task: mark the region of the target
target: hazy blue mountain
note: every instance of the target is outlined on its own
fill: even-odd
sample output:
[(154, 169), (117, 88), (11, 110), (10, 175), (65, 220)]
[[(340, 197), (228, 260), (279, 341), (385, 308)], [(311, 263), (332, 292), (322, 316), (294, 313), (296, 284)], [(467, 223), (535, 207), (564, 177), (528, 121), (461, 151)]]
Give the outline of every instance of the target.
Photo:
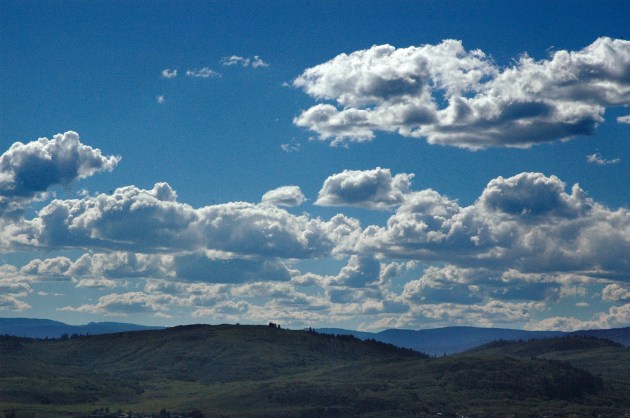
[(92, 335), (131, 331), (162, 329), (165, 327), (155, 327), (124, 323), (110, 322), (93, 322), (83, 325), (69, 325), (62, 322), (44, 319), (26, 318), (0, 318), (0, 335), (8, 335), (33, 338), (58, 338), (65, 334), (71, 335), (74, 334), (84, 335), (88, 334)]
[(315, 331), (322, 333), (349, 335), (362, 339), (374, 339), (378, 341), (389, 343), (405, 348), (409, 348), (433, 355), (440, 355), (460, 352), (497, 340), (525, 340), (556, 337), (570, 335), (586, 335), (609, 339), (625, 345), (630, 345), (630, 328), (622, 328), (603, 330), (584, 330), (571, 333), (556, 331), (531, 331), (495, 328), (459, 327), (446, 327), (441, 328), (422, 330), (390, 329), (375, 333), (332, 328), (320, 328)]
[[(432, 355), (450, 354), (464, 351), (497, 340), (527, 340), (572, 335), (583, 335), (609, 339), (630, 347), (630, 327), (601, 330), (583, 330), (574, 332), (546, 331), (530, 331), (510, 329), (494, 328), (460, 327), (446, 327), (424, 330), (390, 329), (379, 332), (368, 332), (342, 329), (338, 328), (317, 328), (316, 332), (328, 334), (351, 335), (363, 340), (371, 339), (405, 348), (409, 348)], [(44, 319), (16, 318), (0, 318), (0, 335), (9, 335), (34, 338), (58, 338), (64, 334), (92, 335), (144, 330), (161, 329), (165, 327), (151, 327), (126, 323), (108, 322), (92, 322), (85, 325), (79, 325), (75, 326), (56, 321)]]

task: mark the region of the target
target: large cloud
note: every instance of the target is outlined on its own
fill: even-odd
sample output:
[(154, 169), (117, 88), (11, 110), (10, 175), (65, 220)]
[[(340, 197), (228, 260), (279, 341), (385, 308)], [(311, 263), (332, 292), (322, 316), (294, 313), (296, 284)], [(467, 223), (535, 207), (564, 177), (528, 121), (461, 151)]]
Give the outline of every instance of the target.
[(393, 206), (398, 206), (403, 202), (405, 194), (409, 192), (414, 175), (402, 173), (392, 176), (390, 170), (377, 167), (376, 169), (363, 171), (353, 170), (348, 170), (332, 175), (326, 179), (315, 203), (322, 206), (350, 206), (372, 209), (387, 209)]
[(59, 281), (72, 281), (79, 287), (112, 287), (125, 284), (128, 279), (162, 279), (166, 280), (214, 283), (240, 283), (258, 281), (290, 281), (296, 271), (289, 269), (285, 263), (275, 258), (241, 258), (219, 254), (208, 254), (196, 252), (171, 255), (122, 252), (108, 252), (106, 253), (84, 254), (74, 261), (63, 256), (46, 259), (33, 259), (19, 269), (9, 264), (0, 265), (0, 291), (14, 288), (19, 289), (28, 288), (28, 282)]
[(557, 51), (549, 59), (537, 61), (524, 54), (512, 67), (500, 68), (480, 50), (466, 51), (460, 41), (447, 40), (437, 45), (402, 48), (380, 45), (348, 54), (341, 54), (329, 61), (306, 70), (292, 83), (316, 99), (335, 101), (339, 107), (326, 103), (320, 103), (304, 111), (294, 119), (294, 124), (316, 131), (322, 139), (329, 139), (334, 142), (372, 140), (376, 131), (395, 132), (406, 137), (425, 137), (429, 143), (476, 149), (493, 146), (524, 147), (593, 133), (597, 125), (602, 122), (606, 106), (630, 105), (630, 42), (602, 37), (581, 51)]
[(343, 247), (349, 236), (356, 236), (359, 232), (359, 222), (339, 214), (326, 222), (306, 215), (295, 216), (282, 209), (271, 205), (236, 202), (204, 207), (196, 209), (176, 201), (176, 194), (167, 183), (158, 183), (150, 191), (132, 186), (117, 189), (110, 195), (102, 194), (81, 199), (55, 200), (41, 210), (35, 219), (28, 221), (12, 232), (19, 242), (49, 248), (97, 248), (150, 253), (180, 251), (213, 250), (243, 255), (288, 258), (307, 258), (328, 255), (336, 250), (337, 246)]
[(523, 173), (507, 179), (499, 177), (491, 181), (474, 204), (467, 207), (461, 207), (455, 202), (431, 190), (410, 193), (405, 202), (388, 221), (386, 227), (368, 226), (354, 249), (360, 252), (377, 252), (393, 258), (406, 258), (424, 261), (442, 261), (461, 266), (476, 266), (505, 271), (512, 268), (524, 272), (579, 272), (594, 276), (623, 278), (630, 267), (630, 260), (625, 255), (630, 253), (630, 212), (626, 209), (611, 210), (587, 197), (579, 185), (574, 185), (570, 194), (565, 191), (565, 185), (559, 178), (538, 173)]
[(111, 171), (120, 160), (118, 156), (103, 156), (101, 151), (79, 142), (79, 135), (75, 132), (69, 131), (63, 134), (54, 135), (52, 139), (43, 138), (27, 143), (15, 142), (0, 158), (0, 215), (20, 212), (43, 192), (56, 185), (67, 186), (76, 180), (85, 178), (102, 171)]

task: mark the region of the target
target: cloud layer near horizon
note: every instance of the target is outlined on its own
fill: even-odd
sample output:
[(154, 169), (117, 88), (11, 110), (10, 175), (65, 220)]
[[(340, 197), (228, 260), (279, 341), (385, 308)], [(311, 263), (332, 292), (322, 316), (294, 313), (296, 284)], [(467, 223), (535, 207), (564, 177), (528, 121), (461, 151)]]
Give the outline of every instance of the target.
[[(285, 209), (304, 204), (306, 197), (298, 186), (285, 186), (266, 192), (260, 203), (232, 202), (195, 208), (178, 200), (177, 193), (166, 183), (157, 183), (150, 190), (128, 185), (107, 193), (72, 199), (53, 199), (28, 220), (19, 210), (1, 221), (3, 251), (69, 251), (83, 255), (31, 259), (20, 267), (10, 264), (0, 265), (0, 310), (28, 311), (42, 285), (55, 282), (78, 288), (99, 290), (101, 296), (94, 302), (62, 306), (63, 311), (118, 316), (143, 312), (165, 318), (183, 310), (194, 318), (209, 317), (229, 321), (281, 319), (284, 323), (301, 324), (364, 318), (366, 327), (417, 327), (423, 324), (519, 324), (531, 328), (574, 328), (586, 325), (593, 327), (622, 324), (630, 310), (627, 272), (630, 266), (630, 210), (623, 208), (611, 209), (591, 199), (577, 183), (569, 189), (558, 177), (535, 172), (491, 179), (472, 205), (462, 207), (457, 200), (430, 189), (414, 191), (411, 182), (415, 175), (377, 167), (371, 170), (344, 170), (325, 179), (317, 198), (316, 205), (393, 211), (384, 225), (364, 225), (340, 212), (327, 220), (304, 213), (297, 215)], [(111, 170), (119, 160), (79, 142), (78, 135), (72, 132), (24, 144), (16, 143), (2, 157), (5, 207), (21, 209), (54, 186), (68, 184), (101, 171)], [(623, 304), (598, 313), (588, 320), (544, 314), (551, 303), (569, 298), (598, 298), (603, 303)], [(336, 274), (324, 274), (312, 266), (319, 261), (334, 258), (343, 263)], [(37, 186), (16, 180), (28, 172), (39, 176), (43, 171), (55, 173)]]
[(293, 81), (293, 85), (317, 100), (333, 102), (318, 104), (304, 111), (293, 120), (296, 125), (313, 131), (323, 140), (329, 140), (333, 143), (371, 141), (378, 132), (394, 132), (405, 137), (425, 138), (429, 143), (472, 149), (495, 147), (526, 148), (536, 144), (568, 139), (576, 136), (593, 134), (598, 124), (603, 123), (605, 108), (630, 104), (630, 41), (601, 37), (580, 51), (556, 51), (548, 59), (536, 60), (524, 54), (510, 67), (500, 67), (481, 50), (466, 50), (460, 40), (446, 40), (439, 44), (396, 48), (390, 45), (376, 45), (368, 49), (339, 55), (329, 61), (307, 69)]

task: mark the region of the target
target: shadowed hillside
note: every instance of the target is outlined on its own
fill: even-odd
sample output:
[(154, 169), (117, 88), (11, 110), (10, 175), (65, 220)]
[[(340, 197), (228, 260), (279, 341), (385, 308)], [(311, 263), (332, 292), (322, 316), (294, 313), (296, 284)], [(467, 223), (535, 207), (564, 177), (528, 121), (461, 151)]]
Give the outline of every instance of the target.
[(86, 416), (95, 410), (159, 412), (164, 409), (175, 411), (201, 411), (205, 416), (428, 416), (443, 414), (501, 416), (528, 411), (534, 416), (548, 413), (616, 415), (629, 408), (630, 401), (623, 402), (606, 375), (593, 373), (559, 361), (503, 354), (498, 346), (467, 355), (431, 358), (420, 353), (371, 340), (361, 341), (351, 336), (324, 335), (312, 332), (283, 330), (278, 327), (227, 325), (216, 326), (195, 325), (158, 330), (71, 338), (62, 340), (36, 340), (14, 337), (0, 337), (0, 411), (15, 411), (17, 417), (36, 416)]

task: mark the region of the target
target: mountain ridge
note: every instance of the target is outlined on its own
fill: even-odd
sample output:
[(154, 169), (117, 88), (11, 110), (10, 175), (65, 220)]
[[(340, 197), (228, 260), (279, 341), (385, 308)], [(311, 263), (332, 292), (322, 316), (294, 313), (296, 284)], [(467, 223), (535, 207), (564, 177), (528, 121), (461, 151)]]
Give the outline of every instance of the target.
[(630, 345), (630, 327), (599, 330), (582, 330), (570, 332), (554, 331), (538, 331), (520, 330), (505, 328), (488, 328), (461, 326), (418, 330), (400, 329), (389, 329), (378, 332), (355, 331), (337, 328), (317, 328), (317, 332), (342, 335), (351, 335), (361, 339), (371, 339), (435, 355), (451, 354), (465, 351), (496, 340), (526, 340), (580, 335), (609, 339), (624, 345)]
[[(350, 335), (363, 340), (372, 339), (404, 348), (408, 348), (432, 355), (452, 354), (468, 350), (496, 340), (505, 340), (512, 341), (580, 335), (609, 339), (624, 345), (630, 345), (630, 327), (606, 329), (582, 330), (570, 332), (556, 331), (534, 331), (505, 328), (488, 328), (465, 326), (453, 326), (440, 328), (413, 330), (409, 329), (388, 329), (377, 332), (359, 331), (340, 328), (314, 328), (316, 332), (325, 334)], [(59, 338), (64, 335), (97, 335), (133, 331), (166, 329), (167, 327), (138, 325), (129, 323), (107, 322), (92, 322), (82, 325), (69, 325), (62, 322), (48, 319), (26, 318), (0, 318), (0, 335), (8, 335), (31, 338)]]
[(108, 322), (91, 322), (81, 325), (71, 325), (58, 321), (48, 319), (32, 318), (0, 318), (0, 335), (7, 335), (30, 338), (59, 338), (65, 335), (95, 335), (144, 330), (156, 330), (163, 329), (166, 327), (138, 325), (130, 323)]

